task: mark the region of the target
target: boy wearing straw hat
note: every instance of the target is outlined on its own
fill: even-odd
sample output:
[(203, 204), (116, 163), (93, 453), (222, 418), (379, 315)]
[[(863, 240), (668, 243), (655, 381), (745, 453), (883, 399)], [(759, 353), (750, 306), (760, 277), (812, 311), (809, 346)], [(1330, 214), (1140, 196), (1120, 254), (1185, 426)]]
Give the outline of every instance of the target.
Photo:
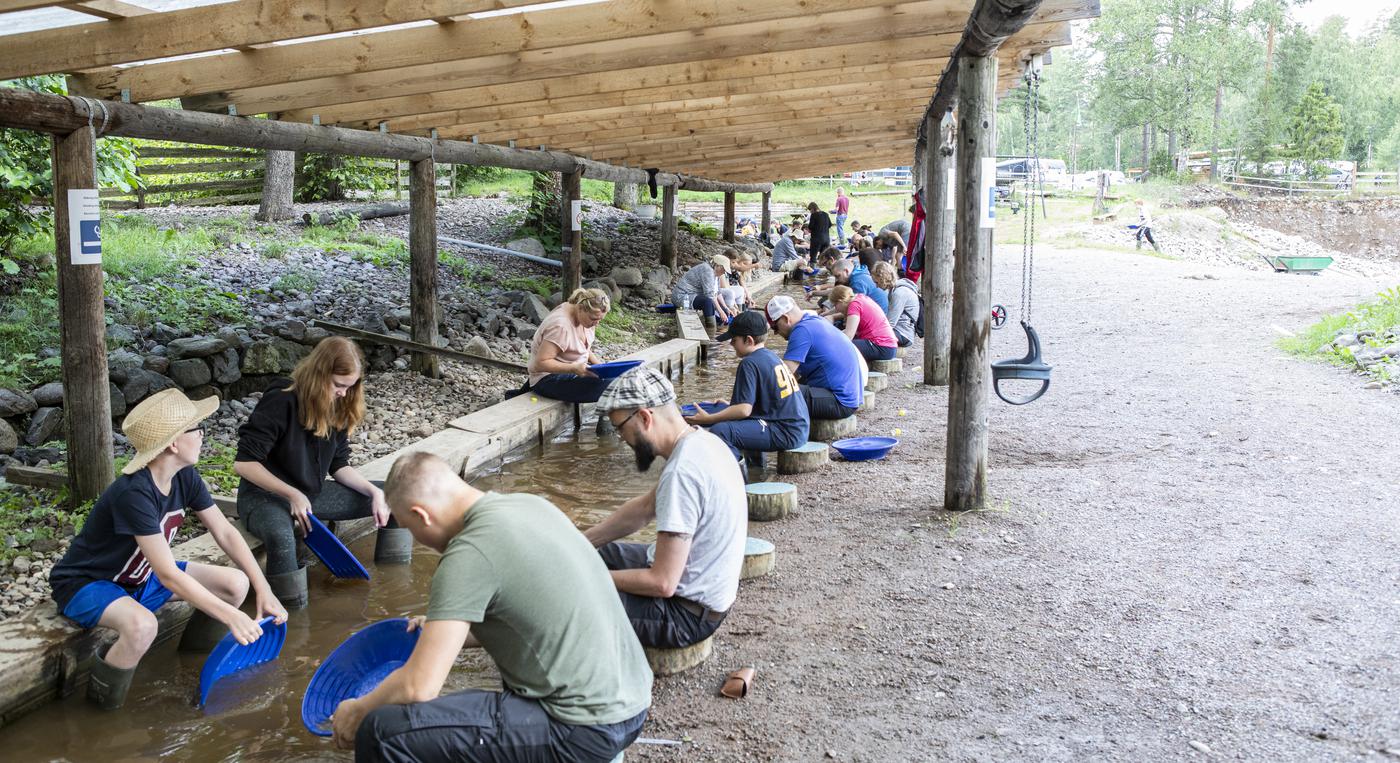
[[(96, 502), (81, 530), (49, 577), (58, 611), (82, 627), (106, 626), (119, 635), (107, 652), (94, 657), (87, 697), (105, 709), (116, 709), (123, 703), (136, 666), (159, 632), (154, 612), (168, 601), (183, 598), (197, 609), (186, 628), (182, 648), (230, 632), (244, 645), (256, 641), (263, 633), (257, 622), (239, 609), (251, 586), (256, 598), (258, 617), (272, 616), (279, 624), (287, 619), (286, 611), (272, 593), (244, 539), (214, 504), (196, 467), (204, 437), (201, 422), (218, 408), (215, 396), (194, 403), (177, 389), (166, 389), (146, 399), (128, 413), (121, 428), (138, 453)], [(170, 545), (188, 509), (193, 509), (221, 549), (240, 569), (174, 560)]]

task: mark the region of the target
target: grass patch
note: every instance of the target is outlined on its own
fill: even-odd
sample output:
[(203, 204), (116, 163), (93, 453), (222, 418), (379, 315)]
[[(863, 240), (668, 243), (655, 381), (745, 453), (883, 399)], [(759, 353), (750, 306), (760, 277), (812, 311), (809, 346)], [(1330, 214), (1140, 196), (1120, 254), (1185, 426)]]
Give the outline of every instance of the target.
[[(1342, 367), (1357, 368), (1356, 353), (1364, 348), (1381, 348), (1400, 340), (1400, 285), (1377, 294), (1376, 299), (1369, 301), (1346, 313), (1327, 315), (1295, 336), (1281, 338), (1277, 344), (1283, 350), (1292, 354), (1320, 360)], [(1386, 362), (1378, 362), (1364, 370), (1367, 375), (1379, 381), (1393, 381), (1400, 373), (1400, 366), (1393, 360)], [(1333, 341), (1342, 333), (1357, 335), (1361, 343), (1354, 346), (1338, 346)]]
[(502, 281), (501, 286), (508, 290), (518, 290), (531, 292), (542, 298), (546, 298), (559, 289), (557, 279), (544, 276), (531, 276), (527, 277), (511, 277)]
[(612, 344), (637, 339), (650, 343), (659, 329), (671, 317), (651, 312), (629, 311), (616, 303), (594, 330), (597, 341)]
[(270, 290), (275, 290), (295, 292), (313, 292), (320, 283), (320, 277), (315, 272), (299, 268), (282, 274), (270, 284)]

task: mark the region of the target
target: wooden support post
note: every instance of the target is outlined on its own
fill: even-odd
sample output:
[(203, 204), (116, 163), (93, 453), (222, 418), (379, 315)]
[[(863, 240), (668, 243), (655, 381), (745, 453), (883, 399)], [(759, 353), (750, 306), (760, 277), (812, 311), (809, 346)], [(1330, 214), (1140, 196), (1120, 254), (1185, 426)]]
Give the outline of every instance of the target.
[(277, 221), (293, 218), (293, 198), (295, 167), (295, 152), (280, 150), (270, 150), (266, 152), (264, 170), (264, 180), (259, 209), (254, 218), (260, 221)]
[[(410, 303), (413, 341), (436, 347), (438, 319), (437, 284), (438, 255), (436, 219), (436, 173), (433, 160), (414, 160), (410, 166), (410, 199), (409, 228), (411, 268)], [(426, 376), (436, 378), (440, 377), (439, 358), (433, 354), (415, 352), (412, 356), (412, 367)]]
[(925, 305), (924, 320), (924, 384), (946, 386), (949, 382), (951, 323), (953, 300), (953, 272), (954, 216), (950, 208), (955, 197), (948, 179), (953, 177), (954, 155), (953, 117), (945, 113), (941, 118), (926, 117), (924, 130), (930, 144), (925, 152), (926, 174), (924, 202), (926, 211), (925, 268), (921, 281), (921, 290)]
[(61, 339), (61, 351), (71, 499), (75, 503), (97, 498), (113, 479), (113, 443), (110, 392), (106, 346), (102, 264), (73, 264), (73, 247), (82, 245), (70, 238), (70, 216), (77, 212), (70, 208), (68, 191), (89, 188), (96, 194), (95, 141), (93, 129), (85, 126), (65, 135), (54, 135), (52, 157), (54, 219)]
[(992, 200), (983, 197), (983, 158), (995, 156), (996, 60), (995, 56), (960, 56), (958, 87), (956, 241), (947, 434), (944, 509), (960, 511), (980, 509), (986, 506), (987, 478), (987, 423), (990, 382), (989, 345), (992, 265), (992, 227), (982, 227), (982, 208)]
[(771, 215), (771, 191), (764, 191), (761, 196), (761, 221), (760, 236), (762, 240), (767, 241), (772, 220)]
[[(661, 229), (660, 264), (675, 272), (676, 266), (676, 234), (677, 230), (676, 213), (676, 189), (667, 185), (663, 190), (662, 220)], [(683, 307), (677, 306), (678, 310)]]
[(619, 181), (614, 184), (613, 201), (613, 206), (619, 209), (630, 211), (636, 207), (638, 202), (638, 184), (629, 182)]
[(563, 218), (564, 224), (561, 230), (561, 239), (567, 249), (563, 258), (562, 292), (565, 298), (581, 286), (582, 278), (581, 270), (582, 262), (582, 231), (572, 230), (573, 217), (572, 212), (573, 202), (581, 200), (581, 174), (577, 172), (563, 173), (561, 204), (566, 211)]
[(735, 240), (736, 216), (736, 204), (735, 193), (727, 190), (724, 194), (724, 217), (723, 240), (732, 244)]
[(402, 200), (402, 185), (401, 164), (399, 160), (395, 159), (394, 164), (394, 173), (395, 177), (394, 186), (394, 194), (396, 200)]

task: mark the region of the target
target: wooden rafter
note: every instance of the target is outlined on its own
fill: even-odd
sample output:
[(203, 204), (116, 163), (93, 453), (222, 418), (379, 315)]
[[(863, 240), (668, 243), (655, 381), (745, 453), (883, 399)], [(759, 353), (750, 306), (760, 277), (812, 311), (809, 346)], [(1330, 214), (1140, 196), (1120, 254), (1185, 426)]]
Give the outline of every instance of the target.
[(111, 0), (90, 0), (77, 3), (44, 3), (120, 21), (116, 24), (99, 22), (36, 31), (8, 37), (0, 52), (0, 79), (45, 73), (72, 72), (173, 56), (191, 54), (461, 15), (475, 12), (533, 4), (540, 0), (401, 0), (391, 3), (373, 3), (360, 0), (246, 0), (157, 13), (123, 13), (122, 9), (146, 10)]
[(109, 20), (131, 18), (137, 16), (150, 15), (156, 12), (149, 9), (116, 0), (83, 0), (75, 3), (64, 3), (61, 7), (65, 9)]
[[(941, 70), (944, 55), (959, 39), (956, 34), (907, 37), (895, 45), (850, 44), (775, 53), (763, 53), (615, 71), (570, 75), (478, 87), (439, 90), (423, 94), (401, 95), (307, 109), (295, 109), (278, 113), (278, 118), (289, 121), (310, 122), (315, 114), (323, 124), (365, 124), (402, 117), (432, 114), (482, 106), (517, 104), (575, 97), (595, 97), (612, 93), (686, 86), (732, 80), (764, 80), (792, 74), (807, 74), (812, 78), (839, 78), (845, 69), (922, 61), (932, 73)], [(197, 97), (191, 103), (202, 103)]]
[[(888, 39), (959, 31), (965, 23), (968, 4), (957, 0), (918, 0), (908, 4), (885, 0), (773, 0), (755, 4), (745, 0), (694, 0), (653, 5), (650, 13), (639, 13), (627, 2), (570, 8), (567, 13), (522, 14), (430, 28), (419, 28), (266, 49), (245, 53), (103, 71), (77, 78), (76, 86), (87, 95), (112, 95), (128, 89), (140, 101), (222, 91), (243, 113), (256, 113), (242, 101), (274, 102), (263, 111), (278, 112), (303, 106), (352, 101), (363, 91), (379, 98), (394, 87), (402, 94), (509, 81), (745, 55), (756, 50), (795, 50), (851, 41)], [(249, 90), (291, 83), (303, 85), (279, 90), (279, 100)], [(482, 77), (483, 65), (498, 78)]]

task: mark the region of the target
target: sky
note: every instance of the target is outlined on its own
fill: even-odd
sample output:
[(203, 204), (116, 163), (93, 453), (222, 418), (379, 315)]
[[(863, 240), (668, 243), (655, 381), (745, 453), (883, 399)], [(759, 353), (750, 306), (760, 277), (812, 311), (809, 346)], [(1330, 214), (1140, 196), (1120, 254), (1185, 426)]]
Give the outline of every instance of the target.
[(1400, 6), (1400, 0), (1345, 0), (1341, 2), (1334, 0), (1311, 0), (1291, 10), (1291, 16), (1310, 30), (1314, 30), (1328, 17), (1338, 15), (1348, 18), (1347, 32), (1353, 36), (1361, 34), (1377, 18), (1383, 16), (1390, 17)]

